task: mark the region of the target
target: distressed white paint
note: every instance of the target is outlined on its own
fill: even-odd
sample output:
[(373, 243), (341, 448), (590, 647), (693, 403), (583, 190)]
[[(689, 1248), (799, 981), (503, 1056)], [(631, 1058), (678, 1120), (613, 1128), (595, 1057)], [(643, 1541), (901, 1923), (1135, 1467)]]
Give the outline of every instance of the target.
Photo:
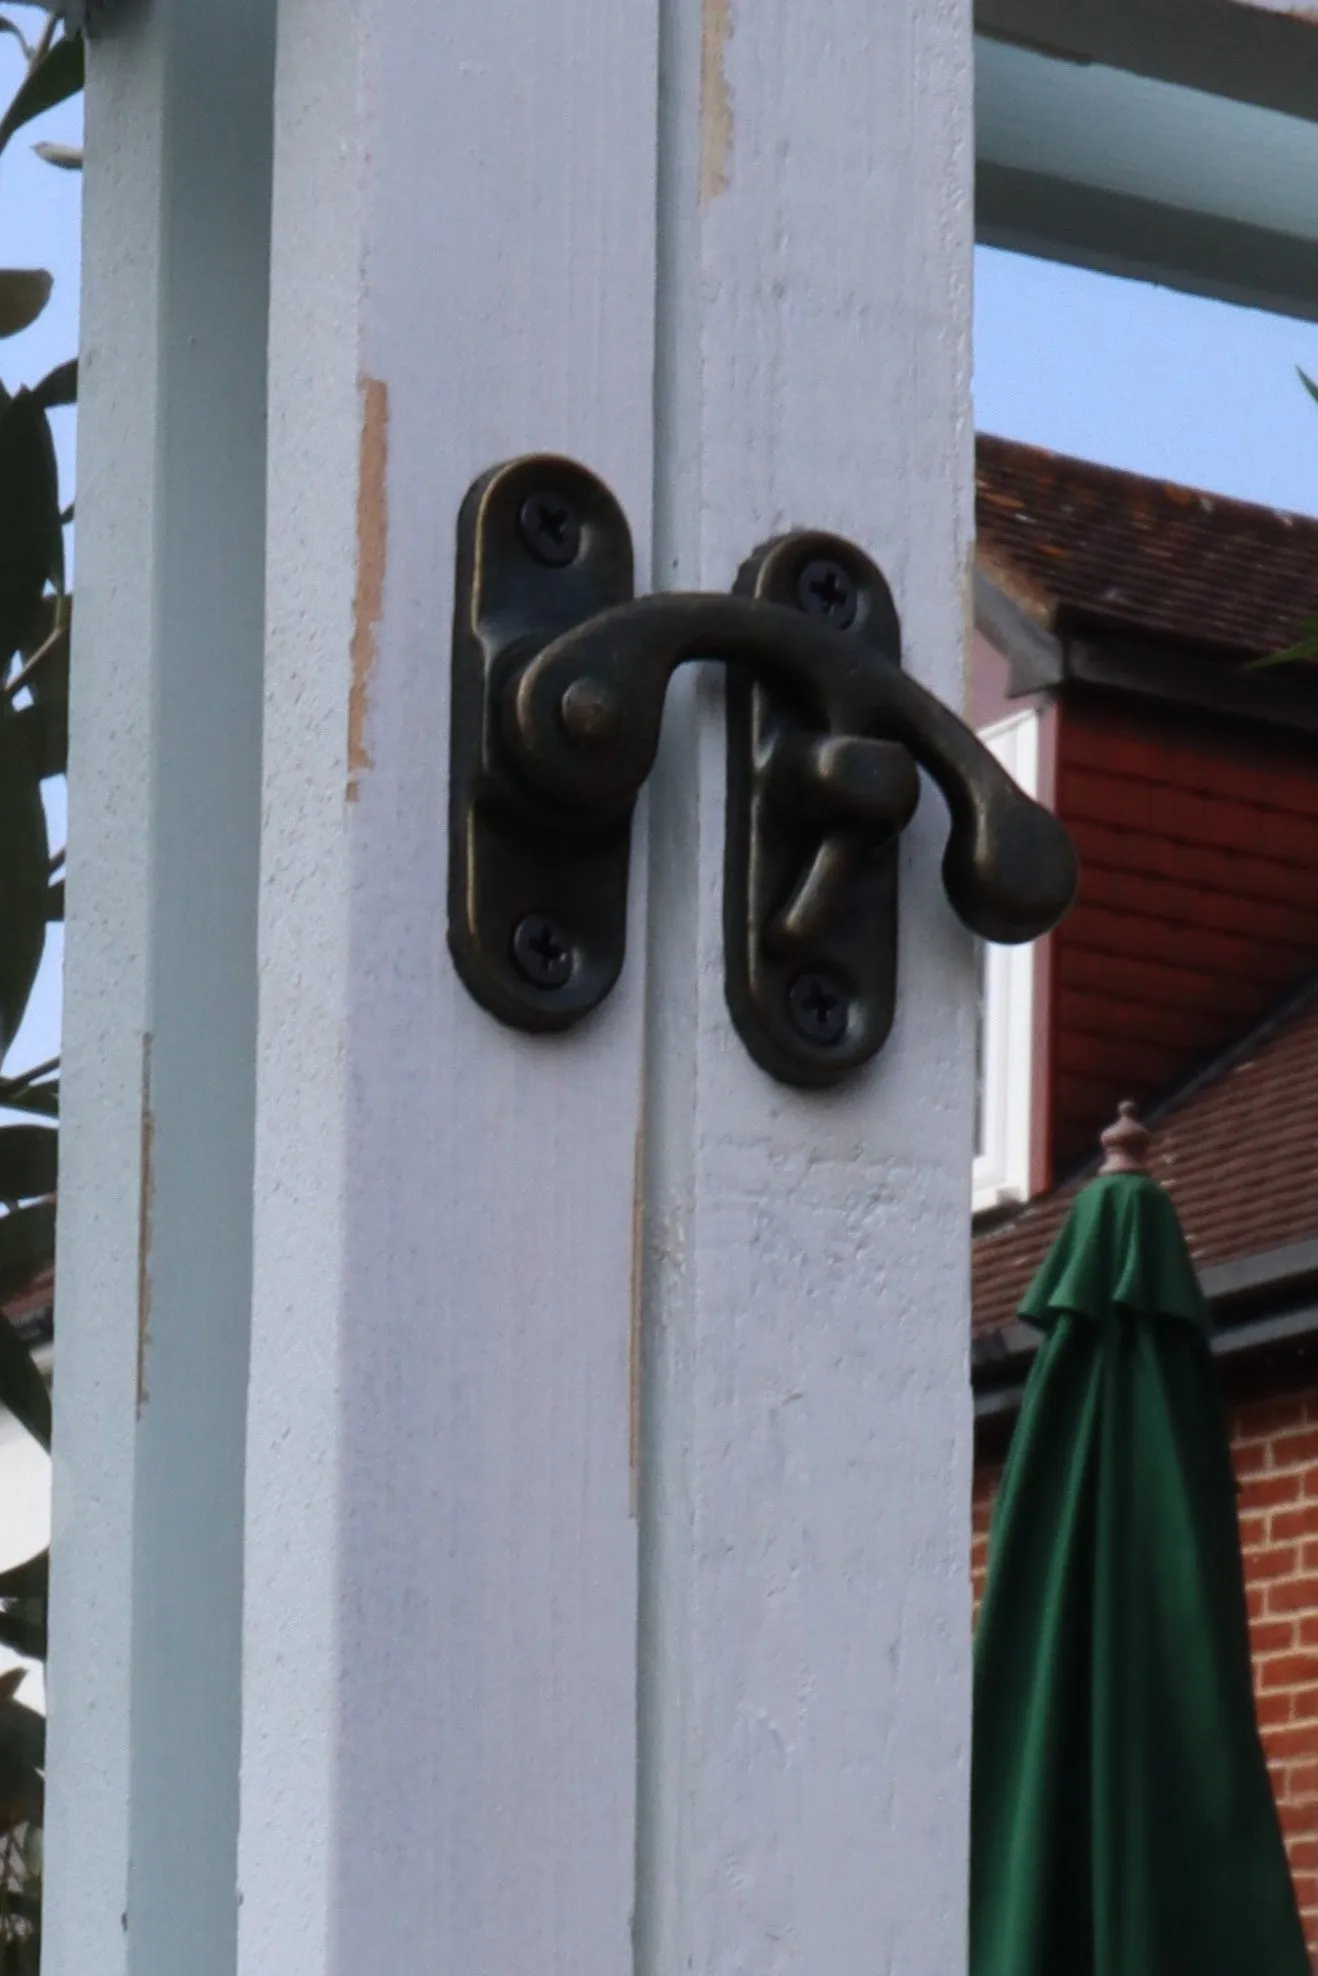
[[(716, 685), (684, 695), (653, 800), (647, 1075), (647, 1383), (642, 1506), (642, 1788), (637, 1964), (642, 1976), (871, 1970), (941, 1976), (964, 1961), (970, 1612), (966, 1570), (970, 1452), (966, 1185), (971, 1153), (971, 950), (940, 895), (941, 803), (930, 789), (904, 852), (899, 1016), (879, 1065), (846, 1089), (821, 1098), (776, 1088), (748, 1061), (731, 1032), (721, 993), (722, 737)], [(788, 525), (838, 527), (876, 555), (895, 586), (912, 671), (960, 705), (970, 546), (971, 19), (963, 0), (708, 0), (704, 12), (681, 3), (665, 9), (658, 563), (666, 583), (724, 588), (753, 544)]]
[(78, 607), (73, 670), (56, 1403), (45, 1970), (48, 1976), (232, 1975), (235, 1939), (243, 1437), (249, 1304), (264, 525), (264, 371), (272, 21), (268, 0), (173, 0), (124, 11), (89, 63), (79, 478)]
[[(912, 670), (957, 701), (968, 599), (970, 16), (964, 0), (462, 0), (280, 0), (269, 336), (268, 517), (255, 1105), (247, 1088), (256, 746), (250, 653), (258, 308), (259, 73), (246, 95), (223, 60), (232, 10), (162, 0), (107, 40), (90, 107), (88, 386), (70, 895), (70, 1102), (61, 1255), (50, 1963), (54, 1976), (320, 1976), (367, 1969), (617, 1976), (632, 1955), (642, 1975), (869, 1969), (943, 1976), (963, 1955), (969, 1632), (966, 1174), (970, 1152), (970, 950), (940, 898), (936, 798), (906, 846), (900, 1017), (883, 1062), (845, 1092), (810, 1099), (771, 1085), (745, 1058), (723, 1011), (718, 921), (722, 829), (718, 690), (678, 692), (659, 779), (648, 943), (644, 845), (633, 876), (633, 955), (610, 1006), (572, 1038), (538, 1042), (499, 1030), (458, 988), (443, 947), (452, 520), (466, 483), (495, 459), (542, 446), (574, 452), (612, 481), (664, 580), (723, 588), (755, 541), (791, 522), (841, 527), (884, 561), (902, 607)], [(151, 1029), (157, 1157), (146, 1406), (134, 1410), (142, 1036)], [(638, 1572), (630, 1390), (637, 1140), (648, 1158), (644, 1284), (647, 1370)], [(253, 1241), (242, 1579), (235, 1558), (248, 1228)], [(201, 1766), (185, 1777), (161, 1737), (180, 1698)], [(217, 1708), (203, 1713), (181, 1646), (198, 1648)], [(233, 1788), (241, 1805), (237, 1947), (232, 1916)], [(243, 1594), (241, 1758), (231, 1645)], [(195, 903), (201, 876), (220, 887), (211, 922)]]
[[(632, 519), (644, 583), (652, 469), (656, 52), (655, 0), (488, 0), (436, 10), (429, 0), (281, 0), (271, 321), (270, 538), (255, 1255), (249, 1457), (239, 1970), (246, 1976), (363, 1969), (616, 1976), (627, 1965), (634, 1878), (636, 1525), (630, 1510), (630, 1321), (634, 1163), (639, 1111), (643, 940), (607, 1008), (576, 1036), (547, 1043), (504, 1031), (467, 999), (445, 953), (448, 662), (453, 524), (466, 485), (492, 462), (541, 447), (576, 454), (611, 481)], [(362, 752), (349, 764), (362, 419), (387, 396), (387, 537), (380, 621), (358, 643)], [(364, 539), (380, 533), (370, 497)]]

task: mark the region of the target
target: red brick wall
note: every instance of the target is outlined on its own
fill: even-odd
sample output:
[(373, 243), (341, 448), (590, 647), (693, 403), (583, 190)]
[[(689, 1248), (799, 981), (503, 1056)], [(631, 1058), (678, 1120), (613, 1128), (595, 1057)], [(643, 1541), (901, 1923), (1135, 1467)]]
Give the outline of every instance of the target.
[[(1259, 1721), (1311, 1953), (1318, 1954), (1318, 1385), (1237, 1406), (1231, 1412), (1232, 1452), (1241, 1491), (1239, 1507)], [(988, 1524), (1001, 1466), (977, 1467), (974, 1484), (971, 1569), (977, 1615), (987, 1566)]]
[(1001, 1465), (977, 1464), (974, 1475), (972, 1509), (972, 1545), (971, 1562), (974, 1616), (977, 1621), (987, 1571), (988, 1535), (992, 1509), (1001, 1473)]
[(1059, 714), (1055, 807), (1072, 835), (1082, 865), (1078, 904), (1052, 937), (1052, 1156), (1057, 1173), (1089, 1155), (1121, 1096), (1143, 1102), (1165, 1091), (1240, 1036), (1318, 963), (1318, 895), (1311, 878), (1318, 855), (1318, 781), (1312, 736), (1257, 735), (1244, 724), (1228, 726), (1124, 697), (1069, 699)]

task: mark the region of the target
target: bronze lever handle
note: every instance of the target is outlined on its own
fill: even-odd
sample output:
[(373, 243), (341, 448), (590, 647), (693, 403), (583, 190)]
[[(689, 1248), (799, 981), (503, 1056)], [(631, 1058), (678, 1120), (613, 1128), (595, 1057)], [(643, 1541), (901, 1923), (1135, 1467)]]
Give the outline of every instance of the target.
[[(1023, 793), (969, 728), (890, 660), (871, 656), (828, 622), (768, 601), (701, 593), (672, 593), (644, 598), (600, 613), (549, 643), (510, 683), (503, 704), (505, 734), (528, 775), (544, 793), (572, 806), (605, 807), (633, 801), (654, 763), (667, 683), (678, 666), (692, 659), (725, 659), (796, 695), (825, 732), (811, 745), (851, 744), (852, 784), (839, 786), (825, 776), (816, 786), (835, 820), (854, 821), (855, 749), (868, 739), (900, 743), (938, 784), (948, 804), (952, 825), (942, 870), (952, 908), (971, 930), (994, 942), (1031, 941), (1050, 928), (1070, 905), (1077, 879), (1070, 838), (1054, 816)], [(573, 715), (588, 702), (592, 718), (584, 725)]]
[(890, 1026), (895, 977), (896, 841), (919, 800), (918, 762), (942, 789), (952, 822), (942, 868), (948, 897), (963, 922), (986, 939), (1023, 942), (1049, 929), (1068, 908), (1077, 882), (1074, 850), (1058, 821), (1019, 790), (965, 724), (901, 670), (898, 615), (881, 572), (850, 542), (801, 531), (766, 545), (741, 571), (735, 595), (680, 593), (633, 599), (630, 533), (617, 502), (599, 480), (571, 461), (533, 458), (494, 469), (473, 486), (461, 513), (455, 605), (450, 823), (450, 947), (466, 985), (499, 1018), (530, 1029), (566, 1028), (604, 999), (623, 964), (630, 813), (656, 755), (667, 684), (679, 664), (716, 657), (728, 664), (728, 798), (724, 898), (727, 997), (734, 1022), (754, 1057), (777, 1078), (804, 1086), (833, 1083), (875, 1054)]

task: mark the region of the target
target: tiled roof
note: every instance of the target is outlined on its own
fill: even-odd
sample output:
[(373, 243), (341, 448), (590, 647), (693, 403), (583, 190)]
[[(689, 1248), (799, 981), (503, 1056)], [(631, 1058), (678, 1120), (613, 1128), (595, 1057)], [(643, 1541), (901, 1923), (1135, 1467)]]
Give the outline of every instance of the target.
[[(1318, 1237), (1318, 984), (1316, 980), (1243, 1043), (1217, 1062), (1149, 1120), (1154, 1132), (1149, 1170), (1174, 1198), (1195, 1263), (1205, 1268)], [(995, 1329), (1011, 1320), (1033, 1275), (1064, 1220), (1083, 1178), (1032, 1203), (1010, 1224), (976, 1237), (973, 1256), (973, 1324), (977, 1332)]]
[(1274, 652), (1296, 641), (1304, 618), (1318, 615), (1318, 521), (1148, 479), (991, 436), (977, 441), (977, 514), (980, 567), (1036, 620), (1060, 634), (1085, 625), (1220, 648), (1224, 656)]

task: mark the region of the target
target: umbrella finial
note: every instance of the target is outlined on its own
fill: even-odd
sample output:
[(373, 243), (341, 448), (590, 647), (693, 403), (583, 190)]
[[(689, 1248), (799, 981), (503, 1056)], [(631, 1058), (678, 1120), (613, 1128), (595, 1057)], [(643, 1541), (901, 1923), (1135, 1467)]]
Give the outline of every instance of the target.
[(1142, 1174), (1147, 1172), (1151, 1132), (1138, 1120), (1136, 1104), (1129, 1099), (1119, 1103), (1119, 1118), (1101, 1134), (1101, 1144), (1106, 1156), (1100, 1174)]

